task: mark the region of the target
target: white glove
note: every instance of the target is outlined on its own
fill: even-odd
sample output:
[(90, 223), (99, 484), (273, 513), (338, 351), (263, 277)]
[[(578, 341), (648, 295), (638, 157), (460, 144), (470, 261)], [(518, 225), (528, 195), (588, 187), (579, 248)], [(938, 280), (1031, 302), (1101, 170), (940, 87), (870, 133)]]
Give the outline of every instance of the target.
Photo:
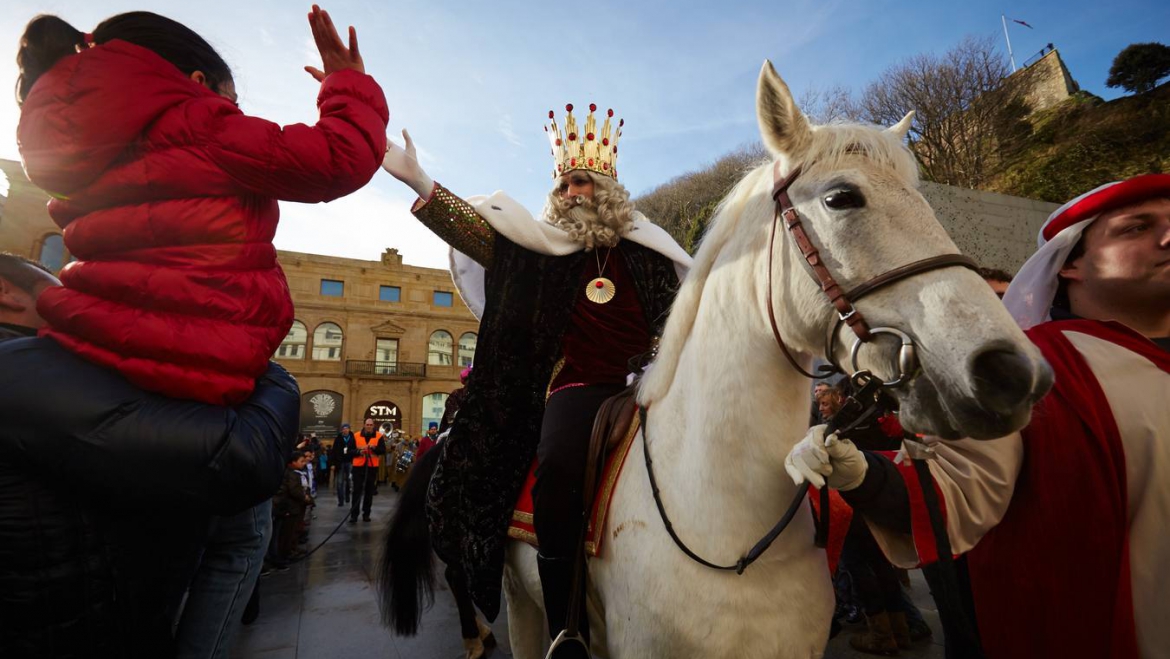
[(854, 489), (863, 483), (868, 466), (864, 456), (851, 441), (839, 439), (835, 433), (825, 438), (826, 425), (820, 425), (810, 428), (807, 435), (791, 449), (785, 460), (785, 469), (795, 484), (799, 485), (806, 480), (820, 489), (827, 484), (830, 488), (846, 491)]
[(387, 143), (387, 150), (382, 165), (383, 169), (415, 191), (423, 201), (429, 200), (433, 190), (434, 182), (432, 178), (427, 175), (418, 162), (414, 143), (405, 128), (402, 132), (405, 144), (405, 149), (388, 138)]

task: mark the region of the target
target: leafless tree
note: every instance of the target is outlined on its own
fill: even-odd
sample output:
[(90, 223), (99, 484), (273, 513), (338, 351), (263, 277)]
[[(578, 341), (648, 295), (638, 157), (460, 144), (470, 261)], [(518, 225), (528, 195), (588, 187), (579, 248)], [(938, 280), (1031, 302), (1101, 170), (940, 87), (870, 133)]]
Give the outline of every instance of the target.
[(861, 118), (879, 125), (892, 125), (913, 109), (917, 114), (909, 135), (910, 145), (921, 162), (925, 177), (933, 181), (971, 188), (979, 187), (990, 178), (1001, 159), (1019, 140), (1022, 119), (1028, 110), (1020, 90), (1025, 74), (1012, 76), (1003, 56), (997, 52), (992, 38), (969, 36), (944, 54), (919, 54), (889, 68), (865, 88), (857, 103)]
[(840, 85), (828, 87), (809, 86), (798, 97), (798, 105), (813, 124), (827, 124), (840, 121), (859, 121), (864, 119), (864, 114), (862, 109), (854, 99), (851, 90), (847, 87)]
[(749, 170), (764, 161), (766, 154), (761, 144), (753, 143), (742, 147), (718, 160), (706, 168), (679, 176), (635, 199), (636, 207), (654, 222), (665, 229), (682, 245), (693, 253), (717, 204)]

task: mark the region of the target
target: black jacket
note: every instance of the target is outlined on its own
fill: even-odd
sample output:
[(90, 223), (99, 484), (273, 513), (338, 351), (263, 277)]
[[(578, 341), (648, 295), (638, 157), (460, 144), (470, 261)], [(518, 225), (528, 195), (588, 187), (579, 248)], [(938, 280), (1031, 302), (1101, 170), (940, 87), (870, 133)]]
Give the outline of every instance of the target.
[(170, 626), (186, 585), (195, 570), (209, 515), (235, 513), (268, 499), (278, 488), (297, 428), (300, 396), (295, 382), (281, 367), (272, 364), (247, 403), (232, 409), (164, 398), (135, 388), (119, 375), (80, 359), (48, 339), (24, 338), (0, 342), (0, 657), (165, 657), (172, 653)]
[(351, 464), (356, 451), (356, 440), (351, 432), (347, 443), (341, 434), (338, 434), (330, 450), (329, 457), (329, 462), (331, 467), (339, 468), (346, 464)]

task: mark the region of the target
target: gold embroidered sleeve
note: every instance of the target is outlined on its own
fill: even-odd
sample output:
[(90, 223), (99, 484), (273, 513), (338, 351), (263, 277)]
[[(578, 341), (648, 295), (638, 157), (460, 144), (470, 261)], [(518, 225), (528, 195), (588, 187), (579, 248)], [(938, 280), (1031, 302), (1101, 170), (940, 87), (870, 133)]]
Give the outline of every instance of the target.
[(430, 199), (426, 201), (418, 200), (412, 208), (412, 213), (425, 225), (450, 246), (467, 255), (487, 269), (491, 265), (496, 232), (484, 218), (478, 215), (471, 205), (436, 182)]

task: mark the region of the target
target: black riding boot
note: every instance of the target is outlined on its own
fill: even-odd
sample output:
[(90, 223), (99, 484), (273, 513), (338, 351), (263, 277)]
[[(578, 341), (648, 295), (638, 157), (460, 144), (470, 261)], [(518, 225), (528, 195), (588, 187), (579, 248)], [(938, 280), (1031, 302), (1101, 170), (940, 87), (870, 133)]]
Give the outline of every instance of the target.
[[(550, 637), (553, 641), (565, 629), (569, 606), (570, 592), (573, 579), (574, 561), (570, 558), (548, 558), (538, 554), (538, 567)], [(589, 659), (589, 653), (579, 643), (565, 643), (558, 647), (556, 651), (551, 655), (552, 659)], [(582, 600), (578, 625), (580, 636), (588, 641), (588, 619), (583, 600), (585, 593), (582, 587), (581, 594)]]

